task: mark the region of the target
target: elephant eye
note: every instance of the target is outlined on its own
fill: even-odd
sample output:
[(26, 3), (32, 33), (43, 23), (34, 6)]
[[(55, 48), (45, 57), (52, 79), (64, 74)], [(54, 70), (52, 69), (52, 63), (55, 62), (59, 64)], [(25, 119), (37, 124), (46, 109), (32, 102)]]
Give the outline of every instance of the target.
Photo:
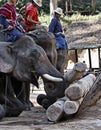
[(47, 88), (51, 89), (49, 90), (54, 90), (55, 88), (54, 84), (50, 83), (48, 83), (47, 86)]

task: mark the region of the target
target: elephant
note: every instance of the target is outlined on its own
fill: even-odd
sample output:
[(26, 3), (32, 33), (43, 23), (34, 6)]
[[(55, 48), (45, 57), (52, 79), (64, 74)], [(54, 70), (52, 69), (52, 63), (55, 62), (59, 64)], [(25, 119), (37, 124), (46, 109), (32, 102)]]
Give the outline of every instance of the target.
[[(35, 42), (44, 49), (50, 61), (56, 68), (57, 69), (63, 74), (64, 72), (65, 66), (66, 66), (68, 61), (67, 60), (67, 50), (65, 49), (58, 49), (57, 51), (56, 46), (56, 41), (55, 37), (52, 33), (45, 31), (41, 29), (36, 30), (32, 31), (31, 31), (27, 33), (26, 34), (32, 37)], [(58, 90), (58, 86), (62, 86), (61, 85), (60, 83), (53, 84), (55, 83), (53, 82), (50, 83), (50, 82), (43, 79), (44, 81), (44, 88), (46, 93), (49, 99), (50, 98), (51, 98), (52, 101), (53, 99), (54, 98), (50, 97), (50, 90), (51, 91), (51, 95), (53, 95), (55, 99), (56, 97), (57, 99), (57, 95), (60, 95), (61, 98), (61, 94), (62, 95), (65, 88), (66, 87), (59, 87), (59, 88)], [(26, 104), (29, 104), (30, 103), (29, 99), (29, 98), (28, 94), (29, 96), (30, 88), (28, 84), (27, 85), (24, 91), (21, 91), (22, 90), (22, 87), (19, 87), (19, 89), (15, 89), (16, 94), (19, 95), (20, 91), (23, 93), (20, 94), (19, 98), (21, 101), (22, 99), (24, 103), (27, 102), (29, 102), (29, 103)], [(30, 109), (29, 105), (26, 109)], [(27, 96), (26, 100), (25, 101), (26, 94)], [(15, 88), (17, 88), (16, 86)], [(37, 87), (37, 84), (36, 85)]]
[[(11, 43), (7, 42), (0, 42), (0, 69), (1, 79), (3, 79), (4, 83), (2, 83), (0, 93), (0, 103), (3, 107), (5, 111), (5, 115), (8, 116), (18, 116), (24, 109), (23, 103), (19, 100), (17, 96), (13, 95), (15, 94), (14, 89), (15, 85), (17, 87), (22, 87), (22, 82), (31, 83), (35, 85), (39, 85), (38, 84), (36, 76), (37, 75), (41, 76), (45, 79), (43, 80), (48, 80), (54, 82), (62, 82), (64, 79), (63, 75), (52, 65), (47, 56), (46, 53), (43, 48), (36, 44), (34, 40), (29, 36), (25, 34), (26, 35), (22, 35), (17, 41)], [(5, 91), (7, 91), (7, 96), (5, 95)], [(7, 80), (8, 77), (8, 83), (6, 82)], [(8, 84), (3, 84), (6, 83)], [(6, 101), (6, 106), (5, 104)]]
[[(64, 70), (67, 65), (68, 59), (67, 61), (68, 50), (66, 49), (58, 49), (57, 51), (56, 46), (56, 40), (54, 35), (53, 34), (53, 33), (41, 30), (34, 30), (36, 31), (31, 31), (26, 34), (30, 36), (31, 36), (39, 46), (41, 46), (45, 51), (51, 63), (55, 66), (57, 70), (63, 74), (64, 74)], [(45, 80), (43, 78), (44, 84), (44, 89), (46, 93), (46, 95), (42, 95), (44, 94), (38, 96), (37, 98), (37, 102), (45, 108), (46, 108), (51, 104), (58, 98), (63, 96), (64, 95), (64, 91), (66, 86), (65, 83), (66, 85), (65, 81), (60, 83), (55, 83), (51, 81)], [(42, 100), (44, 101), (43, 103)], [(46, 99), (44, 100), (42, 99)]]
[(64, 73), (64, 69), (66, 68), (68, 61), (67, 59), (68, 51), (67, 49), (56, 49), (56, 39), (53, 33), (45, 31), (44, 27), (43, 29), (39, 29), (32, 31), (31, 31), (26, 34), (30, 36), (35, 40), (36, 44), (37, 44), (42, 47), (45, 51), (50, 61), (62, 74)]

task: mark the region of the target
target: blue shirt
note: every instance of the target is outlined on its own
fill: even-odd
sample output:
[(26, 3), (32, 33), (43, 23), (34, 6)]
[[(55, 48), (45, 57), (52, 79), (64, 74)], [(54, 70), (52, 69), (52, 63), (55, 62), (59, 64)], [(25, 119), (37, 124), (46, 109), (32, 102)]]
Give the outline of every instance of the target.
[(67, 42), (63, 36), (60, 34), (62, 33), (58, 34), (56, 33), (63, 32), (62, 30), (62, 26), (58, 17), (54, 16), (51, 21), (49, 27), (49, 32), (53, 33), (55, 35), (56, 39), (56, 48), (58, 49), (62, 48), (60, 49), (67, 49), (68, 47), (67, 46)]
[(59, 18), (58, 18), (55, 16), (54, 16), (51, 21), (49, 27), (49, 32), (51, 32), (55, 34), (55, 33), (62, 32), (62, 26), (60, 22)]

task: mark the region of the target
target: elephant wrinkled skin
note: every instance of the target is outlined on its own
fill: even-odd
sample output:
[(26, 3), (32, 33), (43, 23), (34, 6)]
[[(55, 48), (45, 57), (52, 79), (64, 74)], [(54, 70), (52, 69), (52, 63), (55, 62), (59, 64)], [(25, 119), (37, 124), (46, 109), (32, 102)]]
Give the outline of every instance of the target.
[[(2, 100), (0, 100), (0, 104), (4, 105), (6, 100), (6, 108), (4, 107), (7, 116), (16, 116), (18, 115), (24, 110), (22, 102), (16, 97), (14, 96), (14, 82), (16, 85), (15, 86), (22, 87), (22, 82), (31, 83), (35, 84), (33, 85), (38, 85), (37, 81), (36, 74), (41, 76), (48, 80), (59, 82), (63, 81), (63, 76), (49, 61), (45, 52), (41, 47), (37, 45), (33, 39), (29, 36), (25, 35), (23, 35), (20, 39), (14, 42), (15, 43), (0, 42), (0, 71), (2, 75), (1, 78), (4, 82), (6, 80), (7, 82), (7, 78), (8, 76), (8, 81), (7, 85), (3, 84), (1, 85), (1, 89), (3, 89), (3, 91), (0, 91), (0, 96)], [(5, 87), (10, 86), (11, 88), (8, 87), (8, 88), (7, 92), (8, 96), (7, 95), (6, 96), (4, 92), (7, 88)], [(17, 82), (19, 84), (16, 84)], [(15, 112), (16, 110), (16, 114)]]

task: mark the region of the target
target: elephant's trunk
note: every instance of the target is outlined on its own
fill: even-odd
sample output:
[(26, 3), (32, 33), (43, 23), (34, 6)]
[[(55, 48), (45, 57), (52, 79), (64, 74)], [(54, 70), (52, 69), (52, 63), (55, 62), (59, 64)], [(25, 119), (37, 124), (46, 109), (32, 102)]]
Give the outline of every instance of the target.
[(62, 82), (64, 80), (61, 78), (54, 77), (48, 74), (44, 74), (42, 75), (45, 79), (55, 82)]

